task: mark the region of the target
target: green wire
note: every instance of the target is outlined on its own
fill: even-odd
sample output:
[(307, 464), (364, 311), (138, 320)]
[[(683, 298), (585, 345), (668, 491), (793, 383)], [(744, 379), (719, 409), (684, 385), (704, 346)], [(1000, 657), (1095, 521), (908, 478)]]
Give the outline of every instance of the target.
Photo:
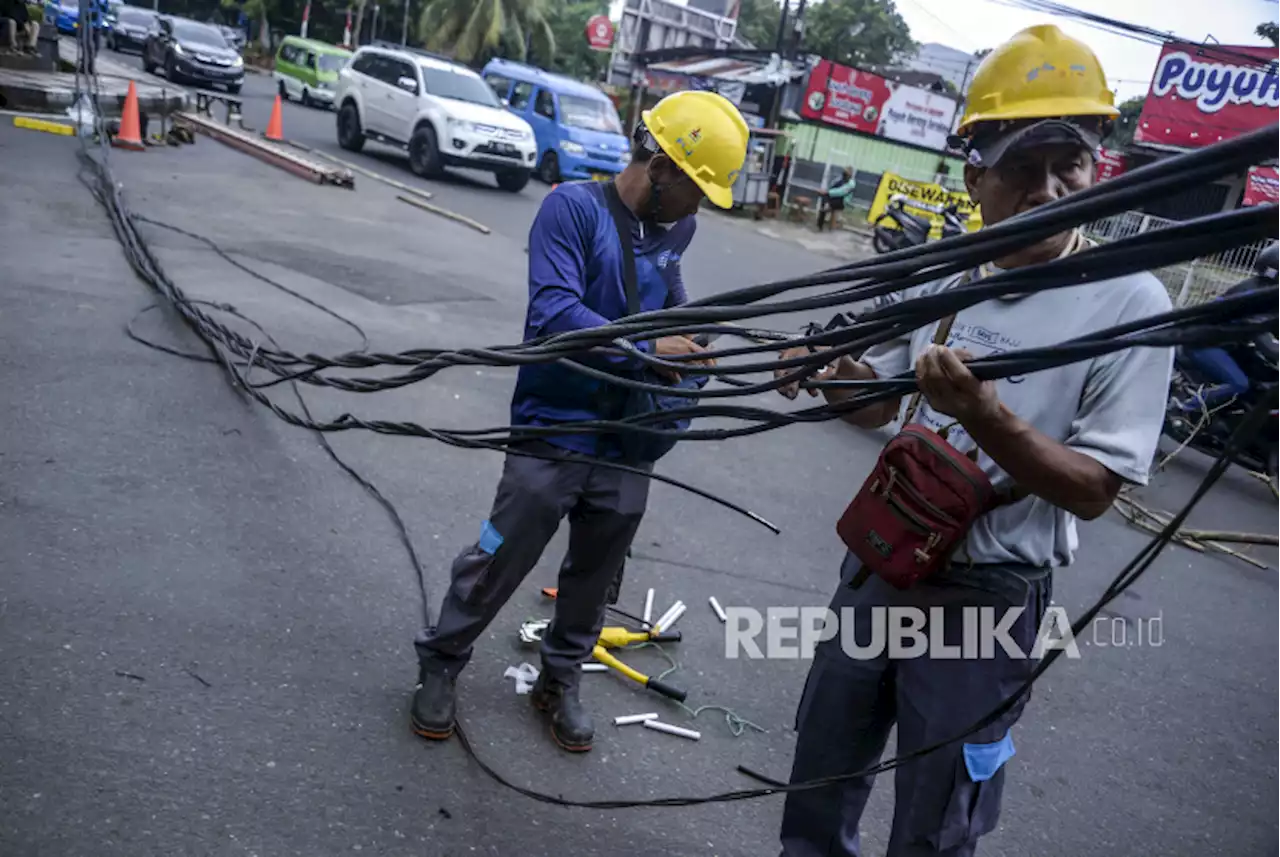
[[(724, 713), (727, 726), (734, 737), (740, 737), (748, 727), (766, 735), (768, 730), (744, 718), (728, 707), (712, 704), (702, 705), (695, 709), (680, 702), (673, 700), (673, 702), (695, 719), (704, 711), (716, 710)], [(629, 649), (654, 648), (670, 663), (670, 667), (654, 678), (658, 681), (662, 681), (669, 675), (680, 669), (679, 665), (675, 658), (660, 645), (651, 641), (647, 641), (623, 647)]]

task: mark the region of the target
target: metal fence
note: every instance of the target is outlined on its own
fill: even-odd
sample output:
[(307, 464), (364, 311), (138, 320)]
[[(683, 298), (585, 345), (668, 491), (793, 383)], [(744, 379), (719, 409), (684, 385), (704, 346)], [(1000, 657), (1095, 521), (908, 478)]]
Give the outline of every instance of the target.
[[(1175, 306), (1180, 307), (1195, 305), (1213, 299), (1241, 280), (1251, 276), (1254, 264), (1259, 254), (1270, 242), (1259, 242), (1188, 262), (1156, 269), (1151, 271), (1165, 286)], [(1174, 225), (1177, 221), (1131, 211), (1086, 224), (1082, 228), (1088, 237), (1104, 242), (1116, 240)]]
[[(1231, 249), (1223, 253), (1157, 269), (1151, 271), (1165, 286), (1174, 305), (1179, 307), (1194, 305), (1213, 299), (1241, 280), (1250, 276), (1258, 254), (1266, 247), (1267, 241)], [(837, 152), (826, 162), (795, 159), (789, 162), (789, 174), (782, 206), (784, 211), (805, 197), (814, 206), (818, 197), (838, 176), (848, 159)], [(1086, 235), (1098, 241), (1112, 241), (1173, 225), (1176, 221), (1140, 212), (1131, 211), (1086, 224), (1082, 228)], [(846, 222), (851, 225), (854, 219), (866, 215), (883, 174), (858, 170), (855, 175), (855, 187), (846, 202), (847, 207), (855, 210), (848, 213)], [(963, 178), (947, 176), (940, 183), (950, 190), (964, 191)], [(910, 170), (897, 173), (910, 180), (936, 183), (937, 176), (915, 174)]]

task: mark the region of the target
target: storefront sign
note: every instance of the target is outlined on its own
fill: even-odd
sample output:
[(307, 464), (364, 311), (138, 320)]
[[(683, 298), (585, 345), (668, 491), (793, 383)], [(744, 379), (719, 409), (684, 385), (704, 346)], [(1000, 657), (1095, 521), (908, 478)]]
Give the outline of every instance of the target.
[[(866, 219), (872, 224), (884, 213), (891, 199), (896, 195), (900, 195), (929, 207), (916, 207), (907, 202), (903, 208), (909, 213), (928, 217), (933, 223), (931, 238), (936, 239), (940, 237), (944, 219), (941, 212), (945, 207), (954, 203), (962, 220), (966, 219), (969, 230), (974, 231), (982, 227), (981, 215), (966, 191), (951, 191), (938, 184), (908, 180), (898, 175), (887, 172), (882, 175)], [(887, 220), (882, 225), (893, 227)]]
[(1168, 42), (1162, 50), (1134, 136), (1134, 142), (1189, 148), (1203, 147), (1275, 123), (1280, 100), (1280, 80), (1277, 76), (1275, 49), (1255, 46), (1196, 46)]
[(1253, 167), (1248, 171), (1245, 190), (1241, 206), (1250, 206), (1262, 204), (1275, 204), (1280, 202), (1280, 174), (1276, 167)]
[(957, 105), (953, 98), (891, 81), (877, 75), (824, 60), (819, 62), (810, 74), (801, 110), (802, 117), (943, 152), (954, 122)]
[(1127, 168), (1127, 163), (1122, 152), (1101, 147), (1096, 169), (1096, 177), (1099, 182), (1117, 177), (1125, 172)]
[(594, 50), (606, 50), (612, 45), (615, 33), (614, 26), (608, 17), (604, 15), (594, 15), (587, 22), (585, 32), (589, 47)]

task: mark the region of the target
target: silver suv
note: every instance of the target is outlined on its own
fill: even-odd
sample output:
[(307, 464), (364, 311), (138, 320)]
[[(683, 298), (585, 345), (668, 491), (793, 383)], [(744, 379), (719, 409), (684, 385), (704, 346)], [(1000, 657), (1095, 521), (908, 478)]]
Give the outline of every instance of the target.
[(415, 174), (426, 177), (438, 176), (445, 167), (463, 167), (493, 171), (499, 187), (516, 193), (524, 188), (536, 161), (536, 143), (529, 123), (507, 111), (480, 76), (464, 66), (441, 57), (409, 49), (369, 46), (360, 48), (340, 73), (336, 93), (338, 142), (345, 150), (360, 151), (367, 140), (408, 150), (410, 167)]

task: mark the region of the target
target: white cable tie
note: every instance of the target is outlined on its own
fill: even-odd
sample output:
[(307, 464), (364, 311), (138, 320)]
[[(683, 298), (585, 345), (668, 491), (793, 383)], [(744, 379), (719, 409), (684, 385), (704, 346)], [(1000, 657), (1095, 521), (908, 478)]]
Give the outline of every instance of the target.
[(581, 667), (582, 672), (606, 672), (610, 669), (607, 665), (599, 663), (584, 663)]
[(654, 589), (650, 588), (647, 592), (642, 618), (645, 623), (650, 623), (651, 619), (655, 593)]
[(727, 623), (727, 617), (724, 611), (719, 604), (714, 596), (710, 596), (709, 601), (712, 608), (715, 612), (722, 623)]
[(659, 716), (655, 713), (646, 713), (642, 714), (627, 715), (616, 717), (614, 721), (615, 726), (619, 726), (645, 722), (651, 720), (655, 720)]
[(655, 719), (647, 719), (642, 722), (645, 727), (694, 740), (700, 740), (700, 732), (683, 728), (662, 722)]

